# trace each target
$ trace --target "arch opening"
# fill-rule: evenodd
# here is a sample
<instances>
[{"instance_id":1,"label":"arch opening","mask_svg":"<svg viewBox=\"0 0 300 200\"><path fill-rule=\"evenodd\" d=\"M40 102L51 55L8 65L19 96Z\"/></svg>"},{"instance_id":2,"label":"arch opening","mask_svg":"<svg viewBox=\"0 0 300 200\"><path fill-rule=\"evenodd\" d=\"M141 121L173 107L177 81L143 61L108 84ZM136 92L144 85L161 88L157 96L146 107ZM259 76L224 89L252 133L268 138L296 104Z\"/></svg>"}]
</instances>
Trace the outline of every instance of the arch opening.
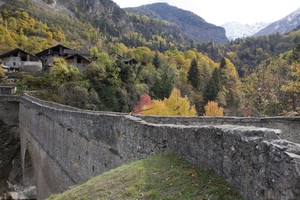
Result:
<instances>
[{"instance_id":1,"label":"arch opening","mask_svg":"<svg viewBox=\"0 0 300 200\"><path fill-rule=\"evenodd\" d=\"M24 167L23 182L23 186L26 187L27 187L35 185L34 174L34 170L32 160L28 150L26 150L24 161Z\"/></svg>"},{"instance_id":2,"label":"arch opening","mask_svg":"<svg viewBox=\"0 0 300 200\"><path fill-rule=\"evenodd\" d=\"M27 199L36 199L36 195L37 195L35 179L34 167L31 156L28 150L26 150L24 160L23 179L23 191L21 192L26 198Z\"/></svg>"}]
</instances>

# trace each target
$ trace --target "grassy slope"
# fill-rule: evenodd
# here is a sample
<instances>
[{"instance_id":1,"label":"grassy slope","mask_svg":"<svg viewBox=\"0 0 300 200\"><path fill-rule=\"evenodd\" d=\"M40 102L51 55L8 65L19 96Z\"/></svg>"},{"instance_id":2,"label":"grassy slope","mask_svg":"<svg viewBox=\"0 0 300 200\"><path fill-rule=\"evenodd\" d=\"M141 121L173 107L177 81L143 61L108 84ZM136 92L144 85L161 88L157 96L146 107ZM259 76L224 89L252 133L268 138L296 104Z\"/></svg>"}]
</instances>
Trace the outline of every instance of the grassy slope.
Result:
<instances>
[{"instance_id":1,"label":"grassy slope","mask_svg":"<svg viewBox=\"0 0 300 200\"><path fill-rule=\"evenodd\" d=\"M50 196L50 199L115 199L200 199L228 199L232 200L237 199L242 199L235 189L229 186L226 181L218 176L210 170L198 168L179 157L169 153L157 155L150 158L126 164L118 168L105 173L71 189L62 194Z\"/></svg>"}]
</instances>

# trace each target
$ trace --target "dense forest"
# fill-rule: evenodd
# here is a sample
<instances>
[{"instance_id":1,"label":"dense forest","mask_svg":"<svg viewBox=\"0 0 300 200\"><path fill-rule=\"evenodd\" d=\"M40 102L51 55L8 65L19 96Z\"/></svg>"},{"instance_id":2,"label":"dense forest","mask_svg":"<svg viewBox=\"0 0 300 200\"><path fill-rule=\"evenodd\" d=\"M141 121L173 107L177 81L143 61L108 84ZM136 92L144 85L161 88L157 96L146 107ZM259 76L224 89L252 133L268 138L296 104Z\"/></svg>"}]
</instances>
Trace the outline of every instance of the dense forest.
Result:
<instances>
[{"instance_id":1,"label":"dense forest","mask_svg":"<svg viewBox=\"0 0 300 200\"><path fill-rule=\"evenodd\" d=\"M131 14L127 14L134 28L127 32L118 31L118 27L110 26L108 21L105 29L101 26L86 20L83 12L76 9L75 18L63 13L51 12L41 8L37 9L29 0L13 0L14 4L9 3L2 5L0 19L0 51L4 52L16 48L21 48L33 54L59 43L77 49L88 49L97 60L93 61L82 76L75 67L67 64L65 60L57 57L49 72L34 74L26 74L20 73L13 75L20 80L18 84L19 90L26 89L43 99L61 103L85 109L134 113L165 115L247 116L265 116L294 115L299 113L300 95L300 31L293 31L287 35L279 34L241 39L221 44L206 43L198 44L194 41L188 39L180 32L178 27L157 19ZM126 58L134 58L139 62L135 65L127 65L109 54L116 53Z\"/></svg>"}]
</instances>

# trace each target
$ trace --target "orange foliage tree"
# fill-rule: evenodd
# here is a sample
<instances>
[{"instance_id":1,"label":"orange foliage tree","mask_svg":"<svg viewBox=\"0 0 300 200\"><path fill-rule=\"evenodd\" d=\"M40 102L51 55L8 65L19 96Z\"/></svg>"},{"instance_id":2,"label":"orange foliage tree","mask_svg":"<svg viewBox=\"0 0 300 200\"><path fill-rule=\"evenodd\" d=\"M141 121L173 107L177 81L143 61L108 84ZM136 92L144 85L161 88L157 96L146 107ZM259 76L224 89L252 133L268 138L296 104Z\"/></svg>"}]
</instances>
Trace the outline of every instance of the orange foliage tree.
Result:
<instances>
[{"instance_id":1,"label":"orange foliage tree","mask_svg":"<svg viewBox=\"0 0 300 200\"><path fill-rule=\"evenodd\" d=\"M203 108L205 108L205 112L204 116L219 116L219 117L223 116L223 109L222 107L218 107L218 103L217 103L213 101L209 101L205 107Z\"/></svg>"}]
</instances>

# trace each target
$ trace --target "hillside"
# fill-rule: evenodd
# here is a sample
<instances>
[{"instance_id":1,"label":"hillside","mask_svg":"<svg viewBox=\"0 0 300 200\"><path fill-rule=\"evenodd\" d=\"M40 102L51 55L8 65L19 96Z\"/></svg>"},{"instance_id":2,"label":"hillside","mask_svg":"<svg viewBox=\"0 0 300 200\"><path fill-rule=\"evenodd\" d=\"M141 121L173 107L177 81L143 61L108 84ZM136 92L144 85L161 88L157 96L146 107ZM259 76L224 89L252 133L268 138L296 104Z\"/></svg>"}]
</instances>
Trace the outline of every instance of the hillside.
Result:
<instances>
[{"instance_id":1,"label":"hillside","mask_svg":"<svg viewBox=\"0 0 300 200\"><path fill-rule=\"evenodd\" d=\"M221 178L209 170L199 168L172 154L161 154L150 158L127 164L103 174L84 183L75 187L70 190L58 195L54 195L48 198L54 200L65 199L63 200L72 199L72 200L79 199L213 199L217 200L218 199L241 199L240 195Z\"/></svg>"},{"instance_id":2,"label":"hillside","mask_svg":"<svg viewBox=\"0 0 300 200\"><path fill-rule=\"evenodd\" d=\"M300 25L300 8L297 9L297 10L285 17L275 22L270 24L270 25L256 33L255 36L268 35L278 33L276 32L282 33L284 34L289 32L296 28Z\"/></svg>"},{"instance_id":3,"label":"hillside","mask_svg":"<svg viewBox=\"0 0 300 200\"><path fill-rule=\"evenodd\" d=\"M124 8L128 12L133 13L141 15L145 15L151 18L155 18L165 20L175 24L180 27L183 33L192 38L196 41L201 43L204 42L225 43L227 40L225 33L225 30L221 27L208 23L202 18L192 12L177 8L178 7L171 6L166 3L156 3L133 8Z\"/></svg>"},{"instance_id":4,"label":"hillside","mask_svg":"<svg viewBox=\"0 0 300 200\"><path fill-rule=\"evenodd\" d=\"M60 11L56 8L64 7L71 11L82 21L87 21L91 22L94 26L98 27L102 30L108 31L113 36L120 36L120 34L131 31L133 31L133 26L129 18L123 10L111 0L67 0L69 1L61 0L34 0L39 2L43 1L50 7ZM114 30L113 27L117 27Z\"/></svg>"},{"instance_id":5,"label":"hillside","mask_svg":"<svg viewBox=\"0 0 300 200\"><path fill-rule=\"evenodd\" d=\"M170 48L170 44L183 48L189 44L187 38L177 26L165 21L155 19L151 19L145 16L139 16L127 13L121 9L114 3L110 0L92 0L88 1L76 0L65 1L61 0L4 0L0 6L1 14L4 15L4 9L9 13L20 12L25 12L36 21L39 21L47 25L34 28L41 31L47 31L45 27L58 31L64 34L63 39L57 42L78 49L82 48L89 49L97 44L108 44L114 42L124 43L128 47L133 47L144 46L161 51L165 51ZM45 34L40 34L39 37L44 38ZM31 36L24 32L27 37Z\"/></svg>"}]
</instances>

